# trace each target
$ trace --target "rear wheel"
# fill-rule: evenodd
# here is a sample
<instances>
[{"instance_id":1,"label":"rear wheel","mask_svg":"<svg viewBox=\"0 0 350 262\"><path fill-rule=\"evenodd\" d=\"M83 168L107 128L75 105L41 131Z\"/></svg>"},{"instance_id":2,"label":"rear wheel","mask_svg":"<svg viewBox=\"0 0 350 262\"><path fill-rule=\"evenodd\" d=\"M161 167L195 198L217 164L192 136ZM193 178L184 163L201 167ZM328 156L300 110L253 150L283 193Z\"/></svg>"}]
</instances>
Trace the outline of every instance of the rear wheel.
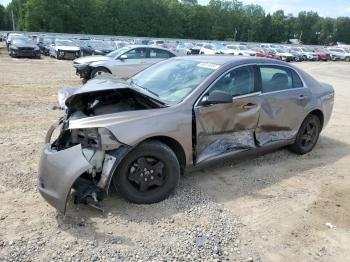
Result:
<instances>
[{"instance_id":1,"label":"rear wheel","mask_svg":"<svg viewBox=\"0 0 350 262\"><path fill-rule=\"evenodd\" d=\"M91 74L91 78L93 78L99 75L105 74L107 74L105 73L110 74L110 72L107 68L101 67L97 67L99 68L94 68L96 69L92 70Z\"/></svg>"},{"instance_id":2,"label":"rear wheel","mask_svg":"<svg viewBox=\"0 0 350 262\"><path fill-rule=\"evenodd\" d=\"M313 149L317 142L321 131L321 126L320 119L315 115L308 115L304 121L303 122L298 132L296 140L294 144L290 146L290 150L295 153L300 155L305 154L309 152Z\"/></svg>"},{"instance_id":3,"label":"rear wheel","mask_svg":"<svg viewBox=\"0 0 350 262\"><path fill-rule=\"evenodd\" d=\"M345 60L346 62L350 62L350 57L346 57Z\"/></svg>"},{"instance_id":4,"label":"rear wheel","mask_svg":"<svg viewBox=\"0 0 350 262\"><path fill-rule=\"evenodd\" d=\"M174 152L166 145L158 141L147 141L138 146L126 156L118 168L113 179L113 183L117 191L126 199L131 202L141 204L149 204L158 202L163 200L169 196L171 192L175 189L178 183L180 175L180 166L177 158Z\"/></svg>"}]
</instances>

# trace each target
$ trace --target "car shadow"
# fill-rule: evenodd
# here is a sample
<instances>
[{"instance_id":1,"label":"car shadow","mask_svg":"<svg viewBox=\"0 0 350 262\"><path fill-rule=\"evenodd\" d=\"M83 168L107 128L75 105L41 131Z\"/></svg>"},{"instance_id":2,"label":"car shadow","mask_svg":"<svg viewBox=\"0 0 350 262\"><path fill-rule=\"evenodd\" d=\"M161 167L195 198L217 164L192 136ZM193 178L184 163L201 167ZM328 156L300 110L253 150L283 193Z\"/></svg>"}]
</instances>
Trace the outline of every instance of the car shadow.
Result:
<instances>
[{"instance_id":1,"label":"car shadow","mask_svg":"<svg viewBox=\"0 0 350 262\"><path fill-rule=\"evenodd\" d=\"M58 227L79 238L91 239L92 234L101 239L107 239L132 246L132 241L117 234L110 234L101 230L101 225L97 226L98 222L108 225L113 223L127 227L130 223L155 225L160 221L165 221L179 213L183 213L196 206L202 205L206 201L211 201L218 204L223 204L243 196L252 195L261 195L257 192L291 177L299 175L313 169L329 165L350 154L350 145L325 136L321 136L319 142L312 152L302 156L296 155L284 149L236 160L229 161L193 171L188 172L183 176L175 193L162 202L150 205L138 205L127 202L114 192L103 202L105 212L101 212L88 206L80 205L75 206L70 200L66 215L57 214L56 218Z\"/></svg>"}]
</instances>

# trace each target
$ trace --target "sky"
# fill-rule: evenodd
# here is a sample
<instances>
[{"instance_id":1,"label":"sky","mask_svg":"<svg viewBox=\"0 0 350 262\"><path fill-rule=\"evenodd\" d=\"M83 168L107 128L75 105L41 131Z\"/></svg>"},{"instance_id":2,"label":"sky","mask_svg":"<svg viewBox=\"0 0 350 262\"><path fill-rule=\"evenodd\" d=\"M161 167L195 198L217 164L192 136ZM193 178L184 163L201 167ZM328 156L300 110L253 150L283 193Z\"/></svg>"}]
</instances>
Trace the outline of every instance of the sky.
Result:
<instances>
[{"instance_id":1,"label":"sky","mask_svg":"<svg viewBox=\"0 0 350 262\"><path fill-rule=\"evenodd\" d=\"M280 9L284 10L286 14L293 13L291 14L297 15L299 11L314 11L318 12L320 16L329 17L350 16L350 0L258 0L239 0L245 4L258 4L262 6L266 11L271 13L275 11ZM12 0L0 0L0 4L6 5ZM199 3L205 5L211 0L198 0Z\"/></svg>"}]
</instances>

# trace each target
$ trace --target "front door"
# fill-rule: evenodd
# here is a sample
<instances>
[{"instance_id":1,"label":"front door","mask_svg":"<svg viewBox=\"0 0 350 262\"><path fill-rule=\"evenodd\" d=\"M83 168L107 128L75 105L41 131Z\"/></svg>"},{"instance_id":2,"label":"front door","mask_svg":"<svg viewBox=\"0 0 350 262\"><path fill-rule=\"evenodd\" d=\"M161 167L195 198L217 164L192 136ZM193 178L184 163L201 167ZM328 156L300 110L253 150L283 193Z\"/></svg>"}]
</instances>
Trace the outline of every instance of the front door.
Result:
<instances>
[{"instance_id":1,"label":"front door","mask_svg":"<svg viewBox=\"0 0 350 262\"><path fill-rule=\"evenodd\" d=\"M122 60L118 57L116 61L112 61L110 67L112 71L112 74L118 77L119 78L126 79L132 76L143 69L145 66L147 59L147 49L145 48L134 48L123 54L127 56L127 58Z\"/></svg>"},{"instance_id":2,"label":"front door","mask_svg":"<svg viewBox=\"0 0 350 262\"><path fill-rule=\"evenodd\" d=\"M260 93L257 87L257 71L255 66L245 66L233 69L222 76L210 87L205 95L209 95L213 90L219 90L232 94L232 103L216 104L206 105L199 103L194 109L196 128L196 134L195 159L197 163L221 157L227 154L231 154L256 148L254 133L258 123L260 108Z\"/></svg>"}]
</instances>

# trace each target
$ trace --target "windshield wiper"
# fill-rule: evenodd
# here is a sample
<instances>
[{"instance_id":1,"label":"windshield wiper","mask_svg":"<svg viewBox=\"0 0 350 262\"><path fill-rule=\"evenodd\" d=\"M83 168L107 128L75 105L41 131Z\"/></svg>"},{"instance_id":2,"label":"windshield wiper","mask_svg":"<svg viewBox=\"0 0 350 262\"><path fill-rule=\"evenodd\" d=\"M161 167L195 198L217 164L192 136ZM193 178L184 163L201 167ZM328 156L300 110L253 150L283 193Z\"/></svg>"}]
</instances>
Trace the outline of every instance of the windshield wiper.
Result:
<instances>
[{"instance_id":1,"label":"windshield wiper","mask_svg":"<svg viewBox=\"0 0 350 262\"><path fill-rule=\"evenodd\" d=\"M155 96L159 98L159 95L156 93L152 91L145 87L138 85L135 81L131 79L130 84L138 87L144 90L145 90Z\"/></svg>"}]
</instances>

